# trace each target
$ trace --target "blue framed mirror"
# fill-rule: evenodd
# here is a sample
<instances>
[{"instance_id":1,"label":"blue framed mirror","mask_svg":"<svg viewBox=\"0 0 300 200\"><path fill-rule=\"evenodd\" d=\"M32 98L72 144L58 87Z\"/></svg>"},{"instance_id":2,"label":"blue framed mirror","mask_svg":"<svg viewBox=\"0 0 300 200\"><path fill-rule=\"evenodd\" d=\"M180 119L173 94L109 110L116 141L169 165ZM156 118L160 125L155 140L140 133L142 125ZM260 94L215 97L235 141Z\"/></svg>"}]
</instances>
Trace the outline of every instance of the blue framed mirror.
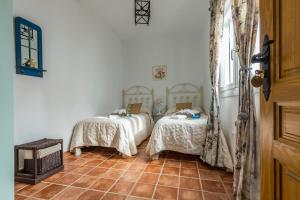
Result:
<instances>
[{"instance_id":1,"label":"blue framed mirror","mask_svg":"<svg viewBox=\"0 0 300 200\"><path fill-rule=\"evenodd\" d=\"M43 69L42 44L42 32L41 28L37 25L21 17L15 17L15 29L16 63L16 73L19 74L38 77L43 77L43 73L45 70Z\"/></svg>"}]
</instances>

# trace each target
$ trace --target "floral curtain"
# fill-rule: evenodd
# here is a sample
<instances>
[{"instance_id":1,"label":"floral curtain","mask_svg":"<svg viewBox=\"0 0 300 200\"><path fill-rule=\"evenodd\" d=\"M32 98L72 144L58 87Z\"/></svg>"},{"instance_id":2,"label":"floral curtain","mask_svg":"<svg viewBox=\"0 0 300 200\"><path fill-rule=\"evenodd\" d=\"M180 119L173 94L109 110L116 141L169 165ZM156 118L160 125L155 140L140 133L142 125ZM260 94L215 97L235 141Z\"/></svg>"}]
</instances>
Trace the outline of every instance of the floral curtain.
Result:
<instances>
[{"instance_id":1,"label":"floral curtain","mask_svg":"<svg viewBox=\"0 0 300 200\"><path fill-rule=\"evenodd\" d=\"M253 88L250 82L251 76L251 58L253 54L255 45L258 22L258 11L257 2L254 0L231 0L232 12L235 35L240 65L239 78L239 112L236 124L237 129L236 144L234 170L234 195L237 200L246 200L255 198L254 185L254 180L256 180L257 172L257 167L256 169L258 158L257 159L256 140L256 120L254 100Z\"/></svg>"},{"instance_id":2,"label":"floral curtain","mask_svg":"<svg viewBox=\"0 0 300 200\"><path fill-rule=\"evenodd\" d=\"M203 154L201 157L202 160L208 163L213 166L220 166L217 162L221 159L218 158L219 152L219 146L221 138L221 130L219 117L219 113L218 84L217 86L218 80L218 69L219 51L219 47L221 43L222 39L223 28L224 12L224 8L225 0L210 0L210 16L211 14L210 23L210 72L212 89L211 90L211 101L210 110L208 114L209 119L208 120L208 129L206 137L206 141Z\"/></svg>"}]
</instances>

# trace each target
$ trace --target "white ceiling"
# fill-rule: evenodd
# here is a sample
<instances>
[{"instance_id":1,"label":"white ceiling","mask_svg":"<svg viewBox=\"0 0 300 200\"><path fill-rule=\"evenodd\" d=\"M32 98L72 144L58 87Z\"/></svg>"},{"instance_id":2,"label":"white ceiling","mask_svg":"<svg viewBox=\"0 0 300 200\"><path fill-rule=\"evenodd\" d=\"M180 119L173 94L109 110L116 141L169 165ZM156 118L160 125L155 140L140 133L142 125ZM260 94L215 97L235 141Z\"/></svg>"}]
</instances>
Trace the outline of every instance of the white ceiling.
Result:
<instances>
[{"instance_id":1,"label":"white ceiling","mask_svg":"<svg viewBox=\"0 0 300 200\"><path fill-rule=\"evenodd\" d=\"M139 25L135 26L134 21L134 0L79 0L83 5L90 9L92 13L100 19L103 22L112 28L122 39L126 39L134 37L175 34L200 33L203 28L207 28L209 18L208 15L209 0L151 0L151 14L150 25Z\"/></svg>"}]
</instances>

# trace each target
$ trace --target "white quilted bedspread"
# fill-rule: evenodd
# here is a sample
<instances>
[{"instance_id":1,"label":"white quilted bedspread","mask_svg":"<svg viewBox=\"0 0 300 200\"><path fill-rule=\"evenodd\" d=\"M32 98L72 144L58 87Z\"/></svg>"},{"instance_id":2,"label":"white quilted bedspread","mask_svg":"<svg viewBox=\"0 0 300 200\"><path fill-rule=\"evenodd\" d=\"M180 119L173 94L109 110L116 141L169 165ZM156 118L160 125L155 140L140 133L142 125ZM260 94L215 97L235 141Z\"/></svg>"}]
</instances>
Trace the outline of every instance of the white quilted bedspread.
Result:
<instances>
[{"instance_id":1,"label":"white quilted bedspread","mask_svg":"<svg viewBox=\"0 0 300 200\"><path fill-rule=\"evenodd\" d=\"M208 116L201 113L201 119L172 119L172 116L166 116L159 120L154 126L150 140L146 148L146 153L153 158L157 158L159 152L166 150L170 150L187 154L200 155L204 154L204 148L206 136L206 131ZM219 156L223 160L218 161L217 166L226 168L232 171L232 162L231 157L224 135L221 135L219 144L221 149L219 153L223 154Z\"/></svg>"},{"instance_id":2,"label":"white quilted bedspread","mask_svg":"<svg viewBox=\"0 0 300 200\"><path fill-rule=\"evenodd\" d=\"M137 146L150 135L153 125L153 121L150 115L145 113L140 113L142 114L133 115L130 117L116 117L112 118L106 117L96 117L88 119L82 121L77 123L74 128L70 147L70 151L74 152L76 148L87 146L93 146L112 147L117 149L121 153L127 156L131 156L137 153Z\"/></svg>"}]
</instances>

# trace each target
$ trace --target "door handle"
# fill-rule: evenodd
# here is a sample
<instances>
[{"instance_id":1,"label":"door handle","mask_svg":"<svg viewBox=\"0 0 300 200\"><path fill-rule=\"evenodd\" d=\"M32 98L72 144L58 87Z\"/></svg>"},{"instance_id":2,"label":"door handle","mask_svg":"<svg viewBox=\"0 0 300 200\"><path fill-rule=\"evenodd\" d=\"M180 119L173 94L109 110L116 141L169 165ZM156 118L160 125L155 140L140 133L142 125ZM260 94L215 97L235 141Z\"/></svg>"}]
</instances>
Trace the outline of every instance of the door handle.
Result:
<instances>
[{"instance_id":1,"label":"door handle","mask_svg":"<svg viewBox=\"0 0 300 200\"><path fill-rule=\"evenodd\" d=\"M275 42L274 41L269 39L268 35L265 35L263 43L262 52L263 53L256 54L252 56L251 63L261 63L262 65L262 70L256 70L255 75L251 80L252 85L255 87L259 87L263 84L263 92L266 102L267 100L268 102L271 91L271 86L270 57L270 45Z\"/></svg>"}]
</instances>

